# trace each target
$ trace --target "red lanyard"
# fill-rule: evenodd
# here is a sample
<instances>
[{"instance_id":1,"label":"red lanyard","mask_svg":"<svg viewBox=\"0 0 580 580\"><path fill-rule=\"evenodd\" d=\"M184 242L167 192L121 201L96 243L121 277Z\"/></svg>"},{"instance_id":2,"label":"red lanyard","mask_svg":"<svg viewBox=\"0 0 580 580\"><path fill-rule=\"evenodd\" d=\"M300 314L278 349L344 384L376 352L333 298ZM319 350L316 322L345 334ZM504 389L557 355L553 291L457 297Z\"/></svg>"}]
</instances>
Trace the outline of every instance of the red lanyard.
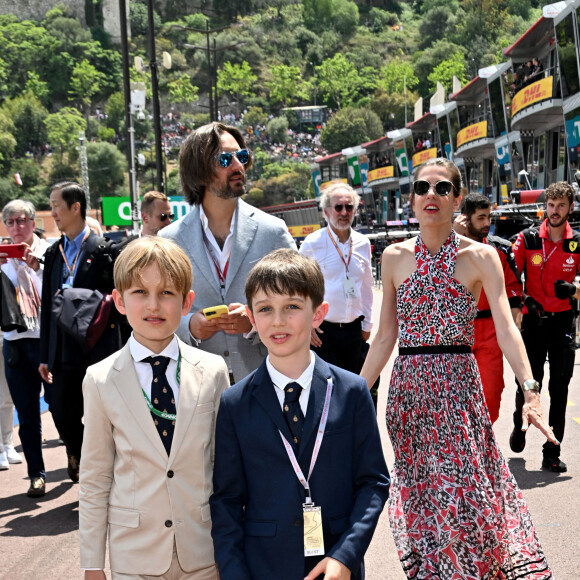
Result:
<instances>
[{"instance_id":1,"label":"red lanyard","mask_svg":"<svg viewBox=\"0 0 580 580\"><path fill-rule=\"evenodd\" d=\"M224 268L222 271L220 264L215 255L212 247L211 249L210 243L205 233L202 228L202 232L204 243L213 262L216 270L220 285L221 295L223 300L225 296L224 292L228 267L229 267L230 256L229 254Z\"/></svg>"},{"instance_id":2,"label":"red lanyard","mask_svg":"<svg viewBox=\"0 0 580 580\"><path fill-rule=\"evenodd\" d=\"M59 244L59 248L66 267L68 272L67 278L71 280L71 284L74 277L77 267L77 263L82 250L83 245L86 240L90 234L90 228L85 234L82 240L79 248L75 256L72 266L69 264L64 251L62 245Z\"/></svg>"},{"instance_id":3,"label":"red lanyard","mask_svg":"<svg viewBox=\"0 0 580 580\"><path fill-rule=\"evenodd\" d=\"M348 270L352 254L353 249L353 245L352 234L350 237L350 248L348 257L348 261L346 261L343 255L334 238L330 232L330 230L327 226L327 232L331 240L339 254L345 266L346 274L348 279Z\"/></svg>"}]
</instances>

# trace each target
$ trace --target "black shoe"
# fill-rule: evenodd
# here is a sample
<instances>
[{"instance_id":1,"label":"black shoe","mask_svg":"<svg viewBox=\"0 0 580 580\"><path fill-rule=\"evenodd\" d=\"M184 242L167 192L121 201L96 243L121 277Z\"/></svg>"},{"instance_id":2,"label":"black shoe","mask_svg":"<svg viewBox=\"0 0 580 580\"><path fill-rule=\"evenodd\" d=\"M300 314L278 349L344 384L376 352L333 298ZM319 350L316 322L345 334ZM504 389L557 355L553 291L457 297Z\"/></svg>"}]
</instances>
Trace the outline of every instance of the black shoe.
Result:
<instances>
[{"instance_id":1,"label":"black shoe","mask_svg":"<svg viewBox=\"0 0 580 580\"><path fill-rule=\"evenodd\" d=\"M45 479L41 477L33 477L29 488L27 492L27 496L32 497L41 497L45 495Z\"/></svg>"},{"instance_id":2,"label":"black shoe","mask_svg":"<svg viewBox=\"0 0 580 580\"><path fill-rule=\"evenodd\" d=\"M522 431L521 428L514 427L509 439L510 449L515 453L520 453L524 450L526 443L526 431Z\"/></svg>"},{"instance_id":3,"label":"black shoe","mask_svg":"<svg viewBox=\"0 0 580 580\"><path fill-rule=\"evenodd\" d=\"M69 477L75 483L79 482L79 462L77 458L73 455L67 454L68 460L67 472Z\"/></svg>"},{"instance_id":4,"label":"black shoe","mask_svg":"<svg viewBox=\"0 0 580 580\"><path fill-rule=\"evenodd\" d=\"M562 473L567 472L567 465L558 458L544 457L542 463L542 469L546 469L555 473Z\"/></svg>"}]
</instances>

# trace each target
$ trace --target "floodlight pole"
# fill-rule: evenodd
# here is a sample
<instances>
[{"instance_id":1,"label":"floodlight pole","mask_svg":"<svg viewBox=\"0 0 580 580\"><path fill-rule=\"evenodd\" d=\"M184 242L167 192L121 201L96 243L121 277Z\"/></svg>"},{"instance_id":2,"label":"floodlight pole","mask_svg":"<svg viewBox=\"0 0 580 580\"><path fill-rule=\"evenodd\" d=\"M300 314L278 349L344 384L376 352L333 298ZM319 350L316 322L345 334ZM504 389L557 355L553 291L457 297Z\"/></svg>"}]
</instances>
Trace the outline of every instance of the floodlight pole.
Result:
<instances>
[{"instance_id":1,"label":"floodlight pole","mask_svg":"<svg viewBox=\"0 0 580 580\"><path fill-rule=\"evenodd\" d=\"M155 150L156 164L156 186L158 191L164 192L163 173L163 155L161 139L161 124L158 85L158 75L155 51L155 34L154 23L153 0L147 0L148 16L148 29L149 43L148 41L151 76L153 113L154 121Z\"/></svg>"}]
</instances>

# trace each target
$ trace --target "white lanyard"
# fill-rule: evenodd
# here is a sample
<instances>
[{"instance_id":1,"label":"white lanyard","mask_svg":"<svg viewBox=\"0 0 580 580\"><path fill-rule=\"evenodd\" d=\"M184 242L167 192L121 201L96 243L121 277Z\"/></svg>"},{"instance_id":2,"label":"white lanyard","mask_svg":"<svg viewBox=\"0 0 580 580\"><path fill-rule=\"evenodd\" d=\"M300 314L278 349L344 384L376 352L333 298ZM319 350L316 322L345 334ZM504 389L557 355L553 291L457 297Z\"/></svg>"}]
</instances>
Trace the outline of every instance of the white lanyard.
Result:
<instances>
[{"instance_id":1,"label":"white lanyard","mask_svg":"<svg viewBox=\"0 0 580 580\"><path fill-rule=\"evenodd\" d=\"M325 401L313 451L309 471L308 478L305 478L291 445L280 431L279 432L291 463L296 475L306 492L305 504L312 504L312 500L308 482L312 474L314 466L316 462L324 435L324 430L327 422L329 405L332 391L332 377L327 378L327 388Z\"/></svg>"}]
</instances>

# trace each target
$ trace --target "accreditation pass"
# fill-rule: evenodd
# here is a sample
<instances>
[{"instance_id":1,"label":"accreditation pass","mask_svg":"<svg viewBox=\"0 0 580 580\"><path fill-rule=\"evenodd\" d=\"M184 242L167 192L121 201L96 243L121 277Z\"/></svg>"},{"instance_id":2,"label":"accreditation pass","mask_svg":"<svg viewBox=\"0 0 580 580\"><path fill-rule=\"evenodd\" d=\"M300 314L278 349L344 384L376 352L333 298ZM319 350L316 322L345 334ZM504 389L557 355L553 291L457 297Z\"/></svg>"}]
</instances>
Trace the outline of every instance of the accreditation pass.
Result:
<instances>
[{"instance_id":1,"label":"accreditation pass","mask_svg":"<svg viewBox=\"0 0 580 580\"><path fill-rule=\"evenodd\" d=\"M303 507L304 533L304 550L305 556L321 556L325 554L324 547L321 508L322 507L304 503Z\"/></svg>"}]
</instances>

